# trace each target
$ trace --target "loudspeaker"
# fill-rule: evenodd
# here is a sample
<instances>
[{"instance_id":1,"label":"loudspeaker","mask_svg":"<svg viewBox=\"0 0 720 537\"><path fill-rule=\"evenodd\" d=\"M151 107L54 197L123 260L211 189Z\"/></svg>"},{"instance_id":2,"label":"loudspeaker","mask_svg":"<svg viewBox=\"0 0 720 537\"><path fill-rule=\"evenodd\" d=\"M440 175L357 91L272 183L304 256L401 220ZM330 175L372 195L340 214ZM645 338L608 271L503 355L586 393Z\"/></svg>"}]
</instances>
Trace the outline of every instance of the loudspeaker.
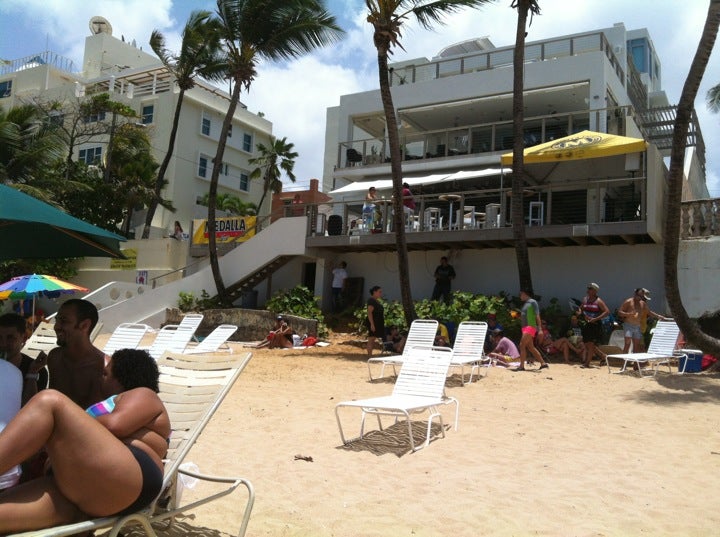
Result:
<instances>
[{"instance_id":1,"label":"loudspeaker","mask_svg":"<svg viewBox=\"0 0 720 537\"><path fill-rule=\"evenodd\" d=\"M342 216L338 215L330 215L328 218L328 235L335 236L342 234L342 229L343 225L342 220Z\"/></svg>"}]
</instances>

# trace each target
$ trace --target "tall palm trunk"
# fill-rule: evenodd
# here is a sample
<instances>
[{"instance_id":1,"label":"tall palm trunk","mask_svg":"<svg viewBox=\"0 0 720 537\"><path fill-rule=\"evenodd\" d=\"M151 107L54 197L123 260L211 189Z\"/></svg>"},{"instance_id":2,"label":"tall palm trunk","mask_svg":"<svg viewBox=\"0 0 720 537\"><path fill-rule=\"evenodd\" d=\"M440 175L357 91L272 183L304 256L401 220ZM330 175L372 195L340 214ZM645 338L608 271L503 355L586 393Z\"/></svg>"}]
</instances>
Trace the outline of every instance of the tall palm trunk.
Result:
<instances>
[{"instance_id":1,"label":"tall palm trunk","mask_svg":"<svg viewBox=\"0 0 720 537\"><path fill-rule=\"evenodd\" d=\"M173 155L180 117L185 90L181 88L179 92L175 109L172 127L168 144L168 148L158 171L157 178L155 183L154 196L149 204L142 236L143 240L149 238L150 229L161 195L162 189L165 183L165 175L168 167Z\"/></svg>"},{"instance_id":2,"label":"tall palm trunk","mask_svg":"<svg viewBox=\"0 0 720 537\"><path fill-rule=\"evenodd\" d=\"M677 266L679 243L684 157L689 124L696 96L712 51L717 35L720 22L720 0L711 0L706 21L699 44L683 88L677 110L677 115L674 127L668 182L667 207L664 237L664 283L667 300L674 318L687 340L697 347L720 355L720 341L702 332L698 324L691 320L682 302L679 289Z\"/></svg>"},{"instance_id":3,"label":"tall palm trunk","mask_svg":"<svg viewBox=\"0 0 720 537\"><path fill-rule=\"evenodd\" d=\"M378 51L378 61L380 92L386 121L391 160L391 170L393 189L392 205L393 209L393 224L395 232L401 301L408 327L416 317L411 292L407 246L404 221L404 213L402 201L402 160L398 128L390 87L388 72L388 48L384 45L376 46Z\"/></svg>"},{"instance_id":4,"label":"tall palm trunk","mask_svg":"<svg viewBox=\"0 0 720 537\"><path fill-rule=\"evenodd\" d=\"M529 0L519 0L518 5L518 17L515 46L513 58L513 147L512 182L512 197L511 202L513 235L519 279L519 288L526 291L532 295L533 289L528 248L526 238L523 205L523 191L525 183L524 154L524 138L523 131L524 113L523 109L524 101L523 93L524 87L524 51L527 19L529 8Z\"/></svg>"},{"instance_id":5,"label":"tall palm trunk","mask_svg":"<svg viewBox=\"0 0 720 537\"><path fill-rule=\"evenodd\" d=\"M240 93L242 85L236 81L234 85L228 109L221 130L216 153L214 160L208 195L208 231L210 263L218 297L221 304L227 306L231 305L227 303L226 290L220 271L215 232L217 191L220 171L222 166L222 161L226 145L228 132L240 97Z\"/></svg>"}]
</instances>

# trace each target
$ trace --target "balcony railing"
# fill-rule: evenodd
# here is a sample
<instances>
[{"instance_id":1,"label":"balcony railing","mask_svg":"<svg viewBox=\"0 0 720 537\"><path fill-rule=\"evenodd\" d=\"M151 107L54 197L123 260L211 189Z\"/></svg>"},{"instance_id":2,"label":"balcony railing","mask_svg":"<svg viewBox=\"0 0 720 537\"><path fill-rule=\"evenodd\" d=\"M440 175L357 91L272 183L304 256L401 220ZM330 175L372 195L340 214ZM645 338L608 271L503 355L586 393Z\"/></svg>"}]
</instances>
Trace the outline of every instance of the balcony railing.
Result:
<instances>
[{"instance_id":1,"label":"balcony railing","mask_svg":"<svg viewBox=\"0 0 720 537\"><path fill-rule=\"evenodd\" d=\"M720 198L698 200L682 202L681 207L681 228L680 235L681 239L686 239L701 238L720 235Z\"/></svg>"},{"instance_id":2,"label":"balcony railing","mask_svg":"<svg viewBox=\"0 0 720 537\"><path fill-rule=\"evenodd\" d=\"M434 79L500 68L512 67L514 46L495 49L484 53L470 54L457 58L437 60L417 65L409 65L395 68L391 65L391 85L399 85L410 84ZM595 32L577 36L526 44L525 49L525 62L545 61L592 52L604 51L607 57L621 82L625 85L625 76L623 68L612 49L604 34Z\"/></svg>"},{"instance_id":3,"label":"balcony railing","mask_svg":"<svg viewBox=\"0 0 720 537\"><path fill-rule=\"evenodd\" d=\"M404 160L417 160L487 153L512 150L513 142L513 124L511 120L491 123L478 124L465 127L415 133L400 133L400 141ZM624 135L626 129L625 118L634 114L634 108L630 106L616 107L546 115L524 118L524 143L529 147L588 129L604 132L614 130L614 134ZM337 159L338 167L342 168L377 165L389 162L389 145L387 139L377 138L340 142ZM607 129L612 122L616 127Z\"/></svg>"},{"instance_id":4,"label":"balcony railing","mask_svg":"<svg viewBox=\"0 0 720 537\"><path fill-rule=\"evenodd\" d=\"M527 187L523 189L523 214L527 226L569 226L586 227L591 224L646 221L646 177L622 177L619 178ZM502 188L458 190L413 196L416 206L412 216L406 219L406 229L409 233L504 228L512 225L510 178ZM308 225L308 236L325 235L325 231L337 235L360 235L392 231L392 204L390 197L379 199L373 211L363 211L363 201L331 202L323 205L331 207L329 211L308 210L314 225ZM326 228L322 213L334 214L342 218L341 229L335 228L332 233Z\"/></svg>"},{"instance_id":5,"label":"balcony railing","mask_svg":"<svg viewBox=\"0 0 720 537\"><path fill-rule=\"evenodd\" d=\"M60 55L50 51L46 51L10 61L0 64L0 75L5 75L40 65L50 65L60 70L71 73L75 73L75 67L73 61Z\"/></svg>"}]
</instances>

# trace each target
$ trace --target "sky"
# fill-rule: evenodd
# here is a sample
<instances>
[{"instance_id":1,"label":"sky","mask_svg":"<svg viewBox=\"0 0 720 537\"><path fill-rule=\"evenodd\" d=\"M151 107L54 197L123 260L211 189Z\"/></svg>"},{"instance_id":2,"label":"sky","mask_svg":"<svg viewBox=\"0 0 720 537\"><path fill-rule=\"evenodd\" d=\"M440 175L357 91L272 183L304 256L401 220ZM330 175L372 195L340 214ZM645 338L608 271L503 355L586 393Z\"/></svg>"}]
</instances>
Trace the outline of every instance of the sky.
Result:
<instances>
[{"instance_id":1,"label":"sky","mask_svg":"<svg viewBox=\"0 0 720 537\"><path fill-rule=\"evenodd\" d=\"M326 6L346 32L343 41L291 62L260 64L257 77L249 91L241 93L241 101L253 112L262 112L273 124L273 135L293 143L299 154L295 167L296 183L287 189L306 189L312 177L322 178L326 108L338 105L341 95L376 89L378 85L376 52L373 46L371 29L364 14L366 8L364 0L326 0ZM154 28L165 34L170 50L177 50L182 28L192 9L214 10L215 1L204 0L0 0L0 59L11 60L50 50L73 60L76 66L81 66L85 37L89 35L88 22L93 15L102 15L111 22L114 36L136 41L146 52L152 52L147 42ZM541 14L535 17L528 29L527 41L536 41L558 36L610 27L621 21L627 29L648 28L662 64L662 84L671 104L677 103L706 18L709 0L605 0L601 2L586 0L540 0ZM511 0L499 0L478 10L466 10L445 20L446 24L428 32L412 22L407 25L401 42L405 50L397 49L390 61L421 57L431 59L445 46L475 37L487 37L498 47L513 45L517 12L510 8ZM705 103L707 90L720 82L720 50L712 55L695 103L707 151L708 188L712 197L720 197L720 114L711 114Z\"/></svg>"}]
</instances>

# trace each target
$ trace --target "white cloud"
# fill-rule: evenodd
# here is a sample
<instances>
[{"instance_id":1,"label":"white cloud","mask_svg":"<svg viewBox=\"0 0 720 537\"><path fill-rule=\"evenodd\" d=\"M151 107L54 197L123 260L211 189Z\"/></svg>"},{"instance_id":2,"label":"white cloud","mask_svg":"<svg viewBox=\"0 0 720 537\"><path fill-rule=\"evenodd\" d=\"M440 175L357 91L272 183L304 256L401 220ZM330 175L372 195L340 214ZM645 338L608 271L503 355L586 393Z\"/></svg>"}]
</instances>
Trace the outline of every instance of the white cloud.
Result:
<instances>
[{"instance_id":1,"label":"white cloud","mask_svg":"<svg viewBox=\"0 0 720 537\"><path fill-rule=\"evenodd\" d=\"M373 46L371 27L367 22L365 2L361 0L327 0L328 9L335 14L347 33L343 40L308 57L287 64L262 66L249 95L243 93L243 101L254 110L261 110L274 125L274 133L295 143L300 154L297 165L299 183L322 174L326 107L336 105L340 95L377 87L376 51ZM90 17L101 14L113 24L113 35L133 39L149 53L148 39L153 28L163 31L171 50L177 50L181 31L190 11L194 9L214 10L215 0L0 0L0 13L5 27L12 25L0 45L0 58L13 59L45 50L47 37L48 48L74 60L79 70ZM706 17L708 3L696 1L676 2L649 0L606 0L602 2L547 1L540 2L541 12L528 28L528 41L541 40L564 34L591 31L621 22L629 29L648 27L663 65L663 84L671 104L677 102ZM420 57L431 58L448 45L474 37L488 36L496 46L508 46L514 43L516 28L516 12L507 0L502 0L477 10L465 10L445 20L447 24L429 32L410 22L404 32L402 43L406 50L397 50L391 59L396 61ZM710 87L720 82L720 65L716 52L709 65L696 104L708 152L708 185L712 195L720 196L720 160L713 150L720 142L720 115L711 114L704 105L705 94Z\"/></svg>"}]
</instances>

